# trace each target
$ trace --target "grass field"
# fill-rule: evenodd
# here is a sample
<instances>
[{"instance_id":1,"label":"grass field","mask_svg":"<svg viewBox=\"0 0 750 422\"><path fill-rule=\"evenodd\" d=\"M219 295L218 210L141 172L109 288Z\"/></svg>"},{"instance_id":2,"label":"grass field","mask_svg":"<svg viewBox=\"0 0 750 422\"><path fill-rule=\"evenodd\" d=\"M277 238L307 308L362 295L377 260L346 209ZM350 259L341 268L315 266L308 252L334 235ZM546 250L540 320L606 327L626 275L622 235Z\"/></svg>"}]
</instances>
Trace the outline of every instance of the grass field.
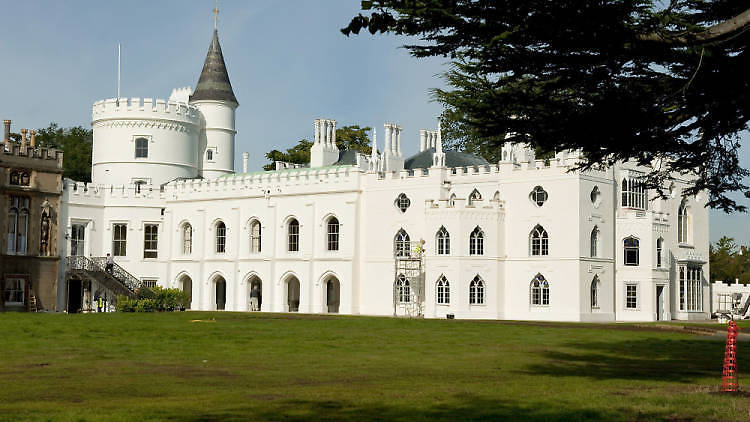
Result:
<instances>
[{"instance_id":1,"label":"grass field","mask_svg":"<svg viewBox=\"0 0 750 422\"><path fill-rule=\"evenodd\" d=\"M189 312L161 314L0 314L0 420L205 420L400 420L488 420L624 420L711 421L750 420L750 394L726 395L718 393L724 349L724 341L686 334L634 328L627 325L548 324L445 320L415 320L361 317ZM739 366L750 368L750 343L739 343Z\"/></svg>"}]
</instances>

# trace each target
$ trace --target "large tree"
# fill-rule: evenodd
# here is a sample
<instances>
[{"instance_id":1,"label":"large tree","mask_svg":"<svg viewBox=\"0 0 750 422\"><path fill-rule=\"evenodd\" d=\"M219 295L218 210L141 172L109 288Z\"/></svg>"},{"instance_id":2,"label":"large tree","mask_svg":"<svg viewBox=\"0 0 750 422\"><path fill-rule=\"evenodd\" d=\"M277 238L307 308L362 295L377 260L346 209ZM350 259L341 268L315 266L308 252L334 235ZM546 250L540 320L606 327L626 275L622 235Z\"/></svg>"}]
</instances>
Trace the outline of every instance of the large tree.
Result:
<instances>
[{"instance_id":1,"label":"large tree","mask_svg":"<svg viewBox=\"0 0 750 422\"><path fill-rule=\"evenodd\" d=\"M511 142L527 142L543 150L581 149L587 159L580 168L632 159L644 165L659 163L646 179L658 192L672 174L696 174L696 185L685 194L708 190L710 206L729 211L746 209L726 194L739 191L750 197L743 179L750 173L739 164L739 134L747 128L750 99L750 51L750 12L747 2L723 0L596 0L374 0L361 2L364 13L354 17L342 31L346 36L364 29L371 33L386 32L415 37L422 41L404 46L416 57L447 56L452 58L452 68L444 74L450 88L433 92L446 108L462 116L462 125L487 149L498 149L506 132Z\"/></svg>"},{"instance_id":2,"label":"large tree","mask_svg":"<svg viewBox=\"0 0 750 422\"><path fill-rule=\"evenodd\" d=\"M372 128L368 127L362 128L356 124L349 126L345 126L336 129L336 144L339 150L351 150L358 151L369 156L372 150L367 133ZM310 163L310 150L313 143L306 139L301 139L298 144L288 149L284 152L275 149L265 154L270 163L263 166L264 170L275 170L275 161L280 161L298 164Z\"/></svg>"},{"instance_id":3,"label":"large tree","mask_svg":"<svg viewBox=\"0 0 750 422\"><path fill-rule=\"evenodd\" d=\"M61 128L55 123L51 123L48 127L37 130L36 138L37 146L45 148L54 148L62 150L64 154L63 161L63 177L69 178L77 181L90 182L91 177L92 141L93 137L92 130L79 126L67 128Z\"/></svg>"}]
</instances>

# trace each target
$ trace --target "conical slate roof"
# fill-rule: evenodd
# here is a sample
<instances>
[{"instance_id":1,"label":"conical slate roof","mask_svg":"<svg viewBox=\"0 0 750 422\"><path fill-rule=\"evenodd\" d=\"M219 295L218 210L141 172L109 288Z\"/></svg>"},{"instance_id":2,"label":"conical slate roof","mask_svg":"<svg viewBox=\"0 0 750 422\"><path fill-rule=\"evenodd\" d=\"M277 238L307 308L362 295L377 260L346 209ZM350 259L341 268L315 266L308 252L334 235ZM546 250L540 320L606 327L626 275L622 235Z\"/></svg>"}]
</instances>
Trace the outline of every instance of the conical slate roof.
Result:
<instances>
[{"instance_id":1,"label":"conical slate roof","mask_svg":"<svg viewBox=\"0 0 750 422\"><path fill-rule=\"evenodd\" d=\"M236 107L238 104L231 85L227 71L218 37L218 32L214 30L213 37L206 58L198 83L194 92L189 101L212 100L232 102Z\"/></svg>"}]
</instances>

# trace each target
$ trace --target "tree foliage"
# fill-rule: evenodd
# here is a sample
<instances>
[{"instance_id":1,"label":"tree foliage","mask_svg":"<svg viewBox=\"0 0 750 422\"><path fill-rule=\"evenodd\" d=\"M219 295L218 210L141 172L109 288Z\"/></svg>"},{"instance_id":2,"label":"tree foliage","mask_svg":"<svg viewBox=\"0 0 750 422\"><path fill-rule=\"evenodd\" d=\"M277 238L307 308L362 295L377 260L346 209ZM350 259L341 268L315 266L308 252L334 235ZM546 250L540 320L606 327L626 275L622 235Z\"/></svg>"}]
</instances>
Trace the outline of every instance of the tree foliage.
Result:
<instances>
[{"instance_id":1,"label":"tree foliage","mask_svg":"<svg viewBox=\"0 0 750 422\"><path fill-rule=\"evenodd\" d=\"M723 236L719 241L714 244L710 245L710 281L716 281L733 282L737 279L744 283L750 282L750 255L746 246L738 246L735 242L734 238Z\"/></svg>"},{"instance_id":2,"label":"tree foliage","mask_svg":"<svg viewBox=\"0 0 750 422\"><path fill-rule=\"evenodd\" d=\"M356 124L349 126L345 126L336 129L336 144L339 150L351 150L358 151L364 154L370 154L372 149L368 137L367 132L372 129L369 127L362 128ZM313 142L306 139L301 139L298 144L288 149L284 152L275 149L264 154L271 163L264 165L263 169L267 171L275 169L275 162L279 161L298 164L305 164L310 162L310 152Z\"/></svg>"},{"instance_id":3,"label":"tree foliage","mask_svg":"<svg viewBox=\"0 0 750 422\"><path fill-rule=\"evenodd\" d=\"M738 163L739 134L747 128L750 99L750 51L750 12L747 2L719 0L610 0L590 1L568 0L371 0L360 3L365 14L356 15L342 32L347 35L364 30L419 37L422 42L404 46L416 57L447 56L452 59L451 69L444 74L450 89L433 91L437 99L462 118L459 130L487 150L498 150L506 132L511 142L528 142L541 150L581 149L586 159L580 168L631 159L645 165L657 164L645 181L660 193L670 177L679 174L695 174L696 185L683 193L690 195L706 189L709 194L708 205L728 212L746 209L726 195L739 190L750 196L743 179L750 173Z\"/></svg>"},{"instance_id":4,"label":"tree foliage","mask_svg":"<svg viewBox=\"0 0 750 422\"><path fill-rule=\"evenodd\" d=\"M45 148L54 148L62 150L64 154L63 161L63 177L69 178L78 181L87 182L91 182L91 167L93 135L92 130L78 126L67 128L61 128L55 123L51 123L48 127L37 130L36 138L37 146Z\"/></svg>"}]
</instances>

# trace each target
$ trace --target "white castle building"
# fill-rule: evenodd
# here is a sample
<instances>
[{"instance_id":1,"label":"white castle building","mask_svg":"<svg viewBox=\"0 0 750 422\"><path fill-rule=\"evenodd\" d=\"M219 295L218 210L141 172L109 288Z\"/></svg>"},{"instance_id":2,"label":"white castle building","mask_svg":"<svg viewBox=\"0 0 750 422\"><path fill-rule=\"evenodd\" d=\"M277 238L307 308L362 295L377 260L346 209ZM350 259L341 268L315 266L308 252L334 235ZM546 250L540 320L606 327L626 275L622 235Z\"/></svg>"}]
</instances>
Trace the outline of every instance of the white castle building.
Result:
<instances>
[{"instance_id":1,"label":"white castle building","mask_svg":"<svg viewBox=\"0 0 750 422\"><path fill-rule=\"evenodd\" d=\"M196 88L175 89L167 101L137 98L100 100L93 105L92 124L94 134L92 184L65 180L60 223L65 233L59 237L61 255L69 256L60 272L58 309L89 309L97 296L112 297L119 289L101 273L101 257L111 252L116 261L115 277L131 289L141 284L184 289L190 296L190 309L207 310L293 312L471 318L572 321L635 321L673 319L702 319L709 316L708 271L708 215L705 196L682 197L689 180L674 179L668 199L658 199L639 183L644 169L625 163L600 171L568 171L579 161L576 152L559 152L549 160L536 160L532 149L508 144L502 149L502 162L492 163L468 154L442 150L440 130L423 130L411 137L394 124L385 123L385 142L369 156L336 149L336 120L315 119L310 166L277 163L276 171L247 172L247 154L241 174L234 169L235 113L238 103L231 86L216 31ZM418 155L403 157L401 143L413 141L421 146Z\"/></svg>"}]
</instances>

